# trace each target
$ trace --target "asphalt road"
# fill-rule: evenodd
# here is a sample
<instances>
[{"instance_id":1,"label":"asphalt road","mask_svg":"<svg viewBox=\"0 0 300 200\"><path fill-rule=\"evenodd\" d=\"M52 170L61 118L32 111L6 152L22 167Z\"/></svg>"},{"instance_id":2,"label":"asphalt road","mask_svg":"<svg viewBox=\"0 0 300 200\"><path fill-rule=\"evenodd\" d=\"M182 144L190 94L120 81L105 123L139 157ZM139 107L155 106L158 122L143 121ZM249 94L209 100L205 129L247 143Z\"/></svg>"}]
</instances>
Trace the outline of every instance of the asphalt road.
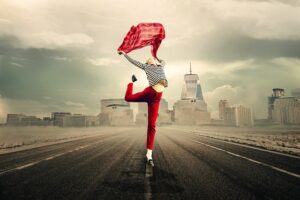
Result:
<instances>
[{"instance_id":1,"label":"asphalt road","mask_svg":"<svg viewBox=\"0 0 300 200\"><path fill-rule=\"evenodd\" d=\"M17 199L42 200L53 199L57 200L64 199L143 199L269 199L300 199L300 157L289 156L233 144L200 136L188 131L184 131L169 127L158 127L154 152L154 159L155 167L151 168L145 164L145 128L134 128L130 131L126 131L107 134L103 133L99 136L7 154L0 155L0 199Z\"/></svg>"}]
</instances>

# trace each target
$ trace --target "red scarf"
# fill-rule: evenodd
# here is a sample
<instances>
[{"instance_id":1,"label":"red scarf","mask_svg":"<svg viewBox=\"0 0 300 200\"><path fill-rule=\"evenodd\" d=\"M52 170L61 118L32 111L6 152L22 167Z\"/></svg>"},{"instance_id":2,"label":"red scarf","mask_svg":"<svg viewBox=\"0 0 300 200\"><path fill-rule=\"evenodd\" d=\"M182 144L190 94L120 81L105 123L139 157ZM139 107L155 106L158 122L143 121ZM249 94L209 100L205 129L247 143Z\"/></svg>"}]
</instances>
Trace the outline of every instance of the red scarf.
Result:
<instances>
[{"instance_id":1,"label":"red scarf","mask_svg":"<svg viewBox=\"0 0 300 200\"><path fill-rule=\"evenodd\" d=\"M118 49L118 51L122 51L126 53L128 53L132 51L133 50L137 49L150 45L152 46L151 51L153 57L157 58L157 51L161 43L161 42L165 37L165 31L163 25L159 23L141 23L136 26L132 26L131 28L125 37L122 44L121 45Z\"/></svg>"}]
</instances>

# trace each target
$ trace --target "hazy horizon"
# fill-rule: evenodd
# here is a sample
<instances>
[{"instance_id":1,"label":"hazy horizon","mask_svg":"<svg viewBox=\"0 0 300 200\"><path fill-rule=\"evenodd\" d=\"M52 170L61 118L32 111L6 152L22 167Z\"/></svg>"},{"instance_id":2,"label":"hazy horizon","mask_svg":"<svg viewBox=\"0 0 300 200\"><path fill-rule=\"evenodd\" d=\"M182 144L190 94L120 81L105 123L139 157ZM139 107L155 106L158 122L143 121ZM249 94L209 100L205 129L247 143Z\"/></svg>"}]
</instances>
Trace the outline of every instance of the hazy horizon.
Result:
<instances>
[{"instance_id":1,"label":"hazy horizon","mask_svg":"<svg viewBox=\"0 0 300 200\"><path fill-rule=\"evenodd\" d=\"M205 101L214 118L218 117L218 101L225 98L232 104L243 104L253 108L257 118L267 118L267 98L275 87L284 88L288 97L292 89L299 88L300 72L300 2L295 0L245 0L241 1L233 0L216 1L204 0L192 0L176 1L166 0L154 1L122 0L115 2L104 0L93 0L65 2L54 0L0 0L0 122L5 120L7 113L21 113L40 116L49 116L52 111L62 111L97 115L100 111L100 100L107 98L123 98L127 83L133 73L138 77L135 92L149 85L144 72L128 63L123 57L118 55L116 51L131 26L143 22L160 22L165 26L166 37L158 51L158 57L166 60L166 75L170 84L162 96L169 102L169 109L180 97L184 74L189 72L189 63L192 62L193 72L199 75ZM134 58L144 61L150 56L149 47L129 53Z\"/></svg>"}]
</instances>

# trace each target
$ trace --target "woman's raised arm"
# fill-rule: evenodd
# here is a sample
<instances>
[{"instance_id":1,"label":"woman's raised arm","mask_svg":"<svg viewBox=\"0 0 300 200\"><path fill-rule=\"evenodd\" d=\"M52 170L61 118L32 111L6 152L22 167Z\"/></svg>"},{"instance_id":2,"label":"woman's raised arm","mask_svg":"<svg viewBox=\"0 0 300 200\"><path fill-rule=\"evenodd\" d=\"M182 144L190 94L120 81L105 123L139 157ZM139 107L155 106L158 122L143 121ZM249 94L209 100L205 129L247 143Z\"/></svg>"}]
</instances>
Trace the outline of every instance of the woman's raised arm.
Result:
<instances>
[{"instance_id":1,"label":"woman's raised arm","mask_svg":"<svg viewBox=\"0 0 300 200\"><path fill-rule=\"evenodd\" d=\"M142 69L143 70L145 70L146 65L138 61L131 58L130 56L123 52L119 52L120 55L123 54L127 60L133 64L134 65Z\"/></svg>"}]
</instances>

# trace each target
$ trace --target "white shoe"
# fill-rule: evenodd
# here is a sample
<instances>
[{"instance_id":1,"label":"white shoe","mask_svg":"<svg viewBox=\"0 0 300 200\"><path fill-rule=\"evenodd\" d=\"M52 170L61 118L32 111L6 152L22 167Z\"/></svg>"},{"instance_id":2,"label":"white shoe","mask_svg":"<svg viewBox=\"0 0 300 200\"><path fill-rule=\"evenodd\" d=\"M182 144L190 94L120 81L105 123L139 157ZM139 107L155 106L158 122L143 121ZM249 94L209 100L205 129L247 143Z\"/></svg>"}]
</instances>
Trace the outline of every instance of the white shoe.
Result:
<instances>
[{"instance_id":1,"label":"white shoe","mask_svg":"<svg viewBox=\"0 0 300 200\"><path fill-rule=\"evenodd\" d=\"M154 164L153 159L149 159L147 162L147 164L153 167L154 167Z\"/></svg>"}]
</instances>

